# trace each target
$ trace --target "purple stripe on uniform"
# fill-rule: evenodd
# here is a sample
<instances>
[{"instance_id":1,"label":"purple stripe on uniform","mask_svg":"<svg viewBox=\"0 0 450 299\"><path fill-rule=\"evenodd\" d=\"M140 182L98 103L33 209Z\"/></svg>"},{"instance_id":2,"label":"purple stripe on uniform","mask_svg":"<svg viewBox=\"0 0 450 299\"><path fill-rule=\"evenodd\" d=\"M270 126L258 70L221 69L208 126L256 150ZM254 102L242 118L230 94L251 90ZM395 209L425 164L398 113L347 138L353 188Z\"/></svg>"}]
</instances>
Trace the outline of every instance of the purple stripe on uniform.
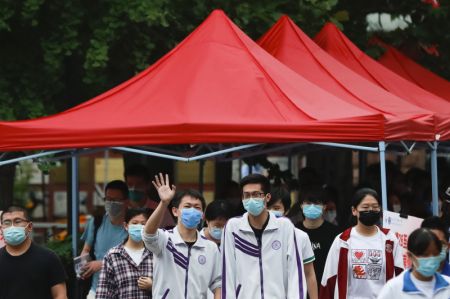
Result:
<instances>
[{"instance_id":1,"label":"purple stripe on uniform","mask_svg":"<svg viewBox=\"0 0 450 299\"><path fill-rule=\"evenodd\" d=\"M177 256L173 255L174 261L176 263L180 266L184 268L185 269L187 268L187 264L180 260Z\"/></svg>"},{"instance_id":2,"label":"purple stripe on uniform","mask_svg":"<svg viewBox=\"0 0 450 299\"><path fill-rule=\"evenodd\" d=\"M235 238L236 239L237 239L243 243L250 247L254 250L258 251L259 249L259 247L258 246L251 243L240 237L235 233L234 232L232 233Z\"/></svg>"},{"instance_id":3,"label":"purple stripe on uniform","mask_svg":"<svg viewBox=\"0 0 450 299\"><path fill-rule=\"evenodd\" d=\"M187 263L187 257L183 255L183 254L176 250L176 249L170 241L170 239L166 247L169 251L170 251L175 255L176 255L185 263Z\"/></svg>"},{"instance_id":4,"label":"purple stripe on uniform","mask_svg":"<svg viewBox=\"0 0 450 299\"><path fill-rule=\"evenodd\" d=\"M226 265L225 260L226 262L225 253L225 241L226 237L225 236L226 230L226 226L225 224L223 235L223 243L222 245L224 249L222 253L222 278L221 276L222 282L221 293L221 297L225 299L226 297L226 286L227 288L226 281Z\"/></svg>"},{"instance_id":5,"label":"purple stripe on uniform","mask_svg":"<svg viewBox=\"0 0 450 299\"><path fill-rule=\"evenodd\" d=\"M251 256L258 257L259 257L259 253L255 253L246 249L242 247L236 243L235 245L236 249L237 249L246 254Z\"/></svg>"},{"instance_id":6,"label":"purple stripe on uniform","mask_svg":"<svg viewBox=\"0 0 450 299\"><path fill-rule=\"evenodd\" d=\"M167 289L164 294L163 293L162 299L165 299L167 296L170 290L171 289Z\"/></svg>"},{"instance_id":7,"label":"purple stripe on uniform","mask_svg":"<svg viewBox=\"0 0 450 299\"><path fill-rule=\"evenodd\" d=\"M296 260L298 273L299 281L299 287L300 291L299 294L299 298L302 299L304 290L303 289L303 281L302 272L301 270L302 264L299 253L296 239L295 230L294 231L294 241L296 252Z\"/></svg>"},{"instance_id":8,"label":"purple stripe on uniform","mask_svg":"<svg viewBox=\"0 0 450 299\"><path fill-rule=\"evenodd\" d=\"M236 298L238 298L240 292L241 286L241 284L239 284L236 290Z\"/></svg>"},{"instance_id":9,"label":"purple stripe on uniform","mask_svg":"<svg viewBox=\"0 0 450 299\"><path fill-rule=\"evenodd\" d=\"M256 255L260 254L258 250L255 250L249 247L237 239L235 239L235 243L236 247L238 244L239 246L247 251L254 253Z\"/></svg>"}]
</instances>

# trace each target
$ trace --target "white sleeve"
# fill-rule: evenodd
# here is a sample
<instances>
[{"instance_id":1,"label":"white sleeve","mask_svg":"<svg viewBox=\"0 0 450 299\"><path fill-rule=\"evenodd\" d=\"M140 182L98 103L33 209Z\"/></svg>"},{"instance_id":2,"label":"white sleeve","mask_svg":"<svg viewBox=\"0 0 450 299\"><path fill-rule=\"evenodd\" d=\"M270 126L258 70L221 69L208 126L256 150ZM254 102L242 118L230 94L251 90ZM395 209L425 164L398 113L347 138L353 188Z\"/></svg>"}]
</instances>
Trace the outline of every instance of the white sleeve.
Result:
<instances>
[{"instance_id":1,"label":"white sleeve","mask_svg":"<svg viewBox=\"0 0 450 299\"><path fill-rule=\"evenodd\" d=\"M154 234L147 234L143 229L142 233L142 237L145 247L155 255L160 255L162 252L167 243L168 237L166 233L161 229L158 229L156 233Z\"/></svg>"},{"instance_id":2,"label":"white sleeve","mask_svg":"<svg viewBox=\"0 0 450 299\"><path fill-rule=\"evenodd\" d=\"M288 259L287 263L288 267L288 281L287 298L299 298L300 296L305 299L307 295L307 291L306 280L304 273L302 257L301 249L299 246L298 233L296 228L292 225L290 229L291 233L288 239Z\"/></svg>"},{"instance_id":3,"label":"white sleeve","mask_svg":"<svg viewBox=\"0 0 450 299\"><path fill-rule=\"evenodd\" d=\"M236 298L236 285L235 281L236 277L236 262L234 248L234 239L232 233L232 228L233 229L231 224L232 220L230 220L224 228L221 245L221 252L222 282L221 299Z\"/></svg>"},{"instance_id":4,"label":"white sleeve","mask_svg":"<svg viewBox=\"0 0 450 299\"><path fill-rule=\"evenodd\" d=\"M221 281L221 255L219 250L216 245L216 250L213 255L215 263L214 264L211 275L211 280L209 285L209 289L214 293L214 290L221 287L222 282Z\"/></svg>"},{"instance_id":5,"label":"white sleeve","mask_svg":"<svg viewBox=\"0 0 450 299\"><path fill-rule=\"evenodd\" d=\"M304 232L300 235L302 235L301 245L302 251L303 263L306 264L313 262L315 260L315 256L312 247L311 242L308 235Z\"/></svg>"}]
</instances>

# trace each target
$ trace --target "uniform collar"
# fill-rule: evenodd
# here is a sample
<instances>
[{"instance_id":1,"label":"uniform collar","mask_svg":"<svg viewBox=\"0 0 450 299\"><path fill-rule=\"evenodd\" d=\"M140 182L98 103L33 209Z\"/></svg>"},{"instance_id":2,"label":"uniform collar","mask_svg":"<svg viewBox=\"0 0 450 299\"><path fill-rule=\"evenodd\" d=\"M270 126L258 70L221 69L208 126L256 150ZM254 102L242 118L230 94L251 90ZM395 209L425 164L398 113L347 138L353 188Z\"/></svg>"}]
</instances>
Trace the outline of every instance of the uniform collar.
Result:
<instances>
[{"instance_id":1,"label":"uniform collar","mask_svg":"<svg viewBox=\"0 0 450 299\"><path fill-rule=\"evenodd\" d=\"M186 246L186 243L182 238L178 230L178 226L175 226L173 229L173 234L171 237L172 240L174 244L185 244ZM205 242L208 241L201 237L200 232L196 231L197 235L197 239L195 243L194 242L193 247L198 247L202 248L206 246Z\"/></svg>"},{"instance_id":2,"label":"uniform collar","mask_svg":"<svg viewBox=\"0 0 450 299\"><path fill-rule=\"evenodd\" d=\"M441 272L441 276L442 275L450 276L450 266L446 261L444 265L444 266Z\"/></svg>"},{"instance_id":3,"label":"uniform collar","mask_svg":"<svg viewBox=\"0 0 450 299\"><path fill-rule=\"evenodd\" d=\"M403 291L407 293L422 293L414 284L411 278L411 276L412 270L411 269L407 271L406 271L403 278ZM435 274L435 280L434 293L435 293L441 289L445 288L449 286L449 284L440 274L436 273Z\"/></svg>"},{"instance_id":4,"label":"uniform collar","mask_svg":"<svg viewBox=\"0 0 450 299\"><path fill-rule=\"evenodd\" d=\"M248 212L247 212L242 215L243 220L239 226L239 230L246 232L253 232L253 230L250 225L248 217ZM279 226L278 221L274 215L269 212L269 221L264 231L275 230L279 228Z\"/></svg>"}]
</instances>

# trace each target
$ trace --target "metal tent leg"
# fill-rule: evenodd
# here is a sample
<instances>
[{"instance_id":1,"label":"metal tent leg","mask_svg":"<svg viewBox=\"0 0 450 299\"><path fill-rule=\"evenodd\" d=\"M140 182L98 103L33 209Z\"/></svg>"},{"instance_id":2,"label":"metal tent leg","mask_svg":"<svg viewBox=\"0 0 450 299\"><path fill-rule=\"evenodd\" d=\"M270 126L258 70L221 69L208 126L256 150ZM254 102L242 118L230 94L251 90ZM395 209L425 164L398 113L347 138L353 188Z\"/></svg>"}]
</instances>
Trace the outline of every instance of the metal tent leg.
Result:
<instances>
[{"instance_id":1,"label":"metal tent leg","mask_svg":"<svg viewBox=\"0 0 450 299\"><path fill-rule=\"evenodd\" d=\"M438 180L437 159L437 151L438 143L439 142L435 141L431 144L430 142L429 144L431 148L431 168L432 190L432 212L434 216L439 216L438 201Z\"/></svg>"},{"instance_id":2,"label":"metal tent leg","mask_svg":"<svg viewBox=\"0 0 450 299\"><path fill-rule=\"evenodd\" d=\"M71 183L72 189L71 187L72 208L71 221L72 223L71 227L72 229L71 233L72 239L72 253L75 258L78 254L78 243L79 221L79 186L78 182L79 176L78 160L79 160L78 156L73 155L71 159L72 173L71 179Z\"/></svg>"},{"instance_id":3,"label":"metal tent leg","mask_svg":"<svg viewBox=\"0 0 450 299\"><path fill-rule=\"evenodd\" d=\"M380 167L381 179L381 188L382 206L383 210L388 210L387 197L387 189L386 168L386 161L385 152L386 146L384 141L380 141L379 144Z\"/></svg>"}]
</instances>

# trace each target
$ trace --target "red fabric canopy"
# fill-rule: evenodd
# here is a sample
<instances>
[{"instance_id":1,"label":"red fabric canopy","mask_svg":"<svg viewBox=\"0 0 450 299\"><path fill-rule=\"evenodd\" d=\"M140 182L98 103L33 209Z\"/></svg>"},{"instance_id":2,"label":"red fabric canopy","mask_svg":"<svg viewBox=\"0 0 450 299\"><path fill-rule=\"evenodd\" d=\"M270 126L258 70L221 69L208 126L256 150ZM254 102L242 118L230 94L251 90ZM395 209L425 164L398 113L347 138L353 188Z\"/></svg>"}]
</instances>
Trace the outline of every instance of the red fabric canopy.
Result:
<instances>
[{"instance_id":1,"label":"red fabric canopy","mask_svg":"<svg viewBox=\"0 0 450 299\"><path fill-rule=\"evenodd\" d=\"M450 101L450 82L430 71L406 56L392 46L384 45L386 51L384 55L379 58L379 62L402 77L431 92L440 97Z\"/></svg>"},{"instance_id":2,"label":"red fabric canopy","mask_svg":"<svg viewBox=\"0 0 450 299\"><path fill-rule=\"evenodd\" d=\"M393 140L434 140L434 114L431 112L410 103L390 93L360 76L333 58L312 41L289 17L284 16L257 42L266 50L282 62L312 82L352 104L384 114L387 120L386 125L386 139Z\"/></svg>"},{"instance_id":3,"label":"red fabric canopy","mask_svg":"<svg viewBox=\"0 0 450 299\"><path fill-rule=\"evenodd\" d=\"M322 141L374 141L383 139L384 116L350 104L328 93L292 71L261 48L247 36L221 11L214 11L200 26L175 48L146 70L128 81L89 101L59 114L34 120L0 123L0 150L49 149L128 145L197 143Z\"/></svg>"},{"instance_id":4,"label":"red fabric canopy","mask_svg":"<svg viewBox=\"0 0 450 299\"><path fill-rule=\"evenodd\" d=\"M450 140L450 104L445 100L425 90L391 71L364 53L359 49L332 23L327 23L315 37L315 42L335 58L365 78L392 93L418 106L436 113L436 129L442 140Z\"/></svg>"}]
</instances>

